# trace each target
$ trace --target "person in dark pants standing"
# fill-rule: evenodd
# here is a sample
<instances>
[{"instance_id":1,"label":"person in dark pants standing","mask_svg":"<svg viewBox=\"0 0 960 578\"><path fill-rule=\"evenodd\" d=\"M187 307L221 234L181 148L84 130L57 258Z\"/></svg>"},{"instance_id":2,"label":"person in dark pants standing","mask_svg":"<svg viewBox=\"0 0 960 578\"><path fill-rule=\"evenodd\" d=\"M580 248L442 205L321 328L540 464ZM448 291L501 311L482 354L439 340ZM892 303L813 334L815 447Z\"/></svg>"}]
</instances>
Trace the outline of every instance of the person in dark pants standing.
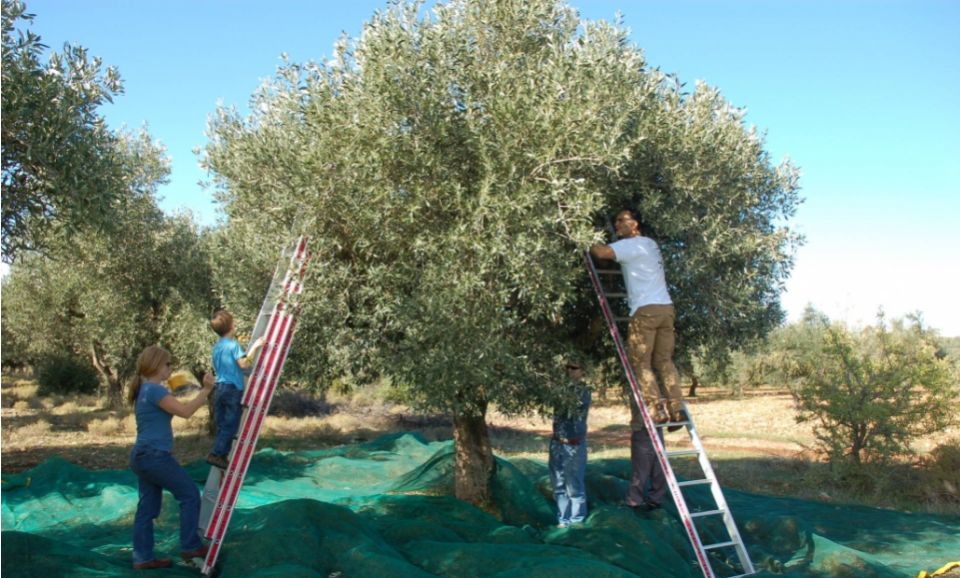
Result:
<instances>
[{"instance_id":1,"label":"person in dark pants standing","mask_svg":"<svg viewBox=\"0 0 960 578\"><path fill-rule=\"evenodd\" d=\"M625 501L626 505L638 512L645 512L660 508L666 495L667 488L665 475L656 455L650 435L645 427L631 431L631 455L632 475Z\"/></svg>"},{"instance_id":2,"label":"person in dark pants standing","mask_svg":"<svg viewBox=\"0 0 960 578\"><path fill-rule=\"evenodd\" d=\"M587 515L587 503L585 483L585 475L587 456L587 420L591 399L590 389L583 380L584 372L582 365L575 362L568 362L566 366L569 383L578 401L577 406L570 411L556 411L553 422L553 433L549 448L549 468L550 480L558 510L558 527L565 528L572 524L582 523Z\"/></svg>"}]
</instances>

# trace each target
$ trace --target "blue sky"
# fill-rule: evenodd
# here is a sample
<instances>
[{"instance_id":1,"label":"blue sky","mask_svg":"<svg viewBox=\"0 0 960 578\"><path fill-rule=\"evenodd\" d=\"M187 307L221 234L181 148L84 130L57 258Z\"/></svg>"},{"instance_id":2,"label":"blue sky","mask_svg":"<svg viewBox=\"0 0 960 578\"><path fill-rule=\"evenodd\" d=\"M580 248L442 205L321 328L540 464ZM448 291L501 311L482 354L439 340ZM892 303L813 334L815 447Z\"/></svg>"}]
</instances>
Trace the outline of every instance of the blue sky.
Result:
<instances>
[{"instance_id":1,"label":"blue sky","mask_svg":"<svg viewBox=\"0 0 960 578\"><path fill-rule=\"evenodd\" d=\"M958 296L960 237L960 49L960 1L944 0L582 0L570 2L588 19L613 19L618 10L651 64L678 76L691 87L697 79L718 87L733 104L748 109L747 122L767 131L767 148L776 162L787 156L801 168L803 204L790 225L807 237L782 300L793 320L808 302L834 318L856 325L870 322L881 306L890 317L921 310L927 323L947 335L960 335ZM85 46L106 64L119 67L126 91L102 111L112 126L147 127L153 136L166 146L172 161L171 182L160 190L166 211L191 210L202 223L213 224L218 217L208 192L197 184L205 178L191 149L204 146L206 120L220 102L245 110L247 100L263 79L272 76L284 51L294 62L325 59L341 32L355 37L372 12L385 6L385 1L231 0L27 0L29 11L37 15L33 28L55 50L67 41Z\"/></svg>"}]
</instances>

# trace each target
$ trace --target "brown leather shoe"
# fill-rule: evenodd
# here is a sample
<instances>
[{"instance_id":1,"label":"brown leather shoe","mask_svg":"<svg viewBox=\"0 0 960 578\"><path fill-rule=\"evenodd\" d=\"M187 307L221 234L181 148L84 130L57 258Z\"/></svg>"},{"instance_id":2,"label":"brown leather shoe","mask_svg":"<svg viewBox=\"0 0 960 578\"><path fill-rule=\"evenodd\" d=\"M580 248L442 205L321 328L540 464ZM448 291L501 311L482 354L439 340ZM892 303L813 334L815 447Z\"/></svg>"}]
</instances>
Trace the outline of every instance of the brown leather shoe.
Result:
<instances>
[{"instance_id":1,"label":"brown leather shoe","mask_svg":"<svg viewBox=\"0 0 960 578\"><path fill-rule=\"evenodd\" d=\"M181 558L185 561L189 562L196 558L201 558L205 559L209 550L209 546L204 544L199 548L194 550L181 552Z\"/></svg>"},{"instance_id":2,"label":"brown leather shoe","mask_svg":"<svg viewBox=\"0 0 960 578\"><path fill-rule=\"evenodd\" d=\"M670 421L669 414L662 411L656 411L651 413L650 417L656 425L661 425Z\"/></svg>"},{"instance_id":3,"label":"brown leather shoe","mask_svg":"<svg viewBox=\"0 0 960 578\"><path fill-rule=\"evenodd\" d=\"M229 469L229 463L226 456L221 456L211 453L207 455L206 461L207 463L223 470Z\"/></svg>"},{"instance_id":4,"label":"brown leather shoe","mask_svg":"<svg viewBox=\"0 0 960 578\"><path fill-rule=\"evenodd\" d=\"M153 569L170 568L173 564L171 559L155 559L145 562L133 564L133 568L137 570L146 570Z\"/></svg>"}]
</instances>

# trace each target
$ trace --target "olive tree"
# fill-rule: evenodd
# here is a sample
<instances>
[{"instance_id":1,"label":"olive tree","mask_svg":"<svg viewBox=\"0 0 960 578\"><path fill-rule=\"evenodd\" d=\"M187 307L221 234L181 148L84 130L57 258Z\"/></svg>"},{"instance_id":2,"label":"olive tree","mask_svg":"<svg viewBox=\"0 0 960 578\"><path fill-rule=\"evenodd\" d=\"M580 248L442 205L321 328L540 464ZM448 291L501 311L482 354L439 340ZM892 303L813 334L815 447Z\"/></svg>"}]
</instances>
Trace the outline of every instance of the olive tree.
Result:
<instances>
[{"instance_id":1,"label":"olive tree","mask_svg":"<svg viewBox=\"0 0 960 578\"><path fill-rule=\"evenodd\" d=\"M910 443L919 436L943 430L957 422L954 409L959 395L957 366L940 354L937 334L924 327L918 318L898 319L888 322L881 316L875 325L855 331L837 323L802 324L779 331L775 343L782 352L781 363L784 373L793 383L792 391L799 411L798 422L812 422L821 449L836 463L848 462L858 466L865 463L881 463L895 456L912 453Z\"/></svg>"},{"instance_id":2,"label":"olive tree","mask_svg":"<svg viewBox=\"0 0 960 578\"><path fill-rule=\"evenodd\" d=\"M252 97L250 117L222 108L211 125L206 161L213 171L235 245L245 247L251 269L262 270L282 238L301 231L309 232L316 253L293 362L305 363L318 376L390 376L401 393L418 408L451 414L454 424L457 497L488 505L494 464L484 417L491 403L506 412L524 412L555 402L561 359L576 347L578 327L594 307L582 265L583 251L603 237L596 224L627 202L657 216L658 232L665 236L674 280L692 296L695 282L716 273L736 286L707 297L685 317L692 330L724 326L707 317L776 316L775 291L789 267L790 234L774 223L796 203L792 168L770 166L759 136L743 127L740 113L726 110L717 92L704 89L688 99L669 77L650 67L619 24L580 21L575 10L552 0L500 0L492 2L453 1L424 12L419 4L397 3L373 16L358 39L342 39L327 62L288 63ZM699 137L713 132L722 158L713 161L714 146L699 145ZM700 171L722 171L714 181ZM765 298L760 308L750 299Z\"/></svg>"},{"instance_id":3,"label":"olive tree","mask_svg":"<svg viewBox=\"0 0 960 578\"><path fill-rule=\"evenodd\" d=\"M118 151L117 136L106 125L97 109L122 90L119 74L113 67L103 68L99 58L89 56L83 47L66 45L61 52L48 53L39 36L27 28L34 16L26 12L25 3L15 0L2 0L2 187L2 249L4 260L11 263L22 250L42 250L55 241L51 238L86 229L109 229L123 207L124 160Z\"/></svg>"},{"instance_id":4,"label":"olive tree","mask_svg":"<svg viewBox=\"0 0 960 578\"><path fill-rule=\"evenodd\" d=\"M160 342L171 348L178 361L193 368L203 367L211 338L205 322L211 310L212 297L207 260L199 231L188 215L168 217L155 205L155 189L169 171L163 153L146 135L120 137L121 155L126 159L125 174L126 196L125 207L108 235L91 229L49 244L45 253L24 252L13 265L3 288L4 338L19 344L21 352L33 363L47 358L69 356L84 358L97 370L111 406L121 405L123 383L132 374L137 354L145 345Z\"/></svg>"}]
</instances>

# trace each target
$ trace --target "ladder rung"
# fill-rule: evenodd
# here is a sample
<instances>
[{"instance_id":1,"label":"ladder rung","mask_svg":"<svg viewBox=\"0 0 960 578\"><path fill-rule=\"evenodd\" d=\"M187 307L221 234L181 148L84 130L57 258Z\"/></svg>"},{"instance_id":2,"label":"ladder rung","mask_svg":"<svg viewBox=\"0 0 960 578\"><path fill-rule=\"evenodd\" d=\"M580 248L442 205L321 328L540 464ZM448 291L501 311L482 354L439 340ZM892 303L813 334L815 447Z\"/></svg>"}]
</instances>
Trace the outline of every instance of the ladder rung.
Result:
<instances>
[{"instance_id":1,"label":"ladder rung","mask_svg":"<svg viewBox=\"0 0 960 578\"><path fill-rule=\"evenodd\" d=\"M628 322L630 321L630 317L614 317L615 322Z\"/></svg>"},{"instance_id":2,"label":"ladder rung","mask_svg":"<svg viewBox=\"0 0 960 578\"><path fill-rule=\"evenodd\" d=\"M697 480L678 482L678 486L681 487L700 485L704 485L712 483L709 479L701 479Z\"/></svg>"},{"instance_id":3,"label":"ladder rung","mask_svg":"<svg viewBox=\"0 0 960 578\"><path fill-rule=\"evenodd\" d=\"M675 450L666 452L667 457L697 456L700 454L699 450L692 449L690 450Z\"/></svg>"},{"instance_id":4,"label":"ladder rung","mask_svg":"<svg viewBox=\"0 0 960 578\"><path fill-rule=\"evenodd\" d=\"M597 273L602 274L606 274L610 275L615 274L622 274L622 271L619 269L599 269L598 268Z\"/></svg>"},{"instance_id":5,"label":"ladder rung","mask_svg":"<svg viewBox=\"0 0 960 578\"><path fill-rule=\"evenodd\" d=\"M705 546L703 546L703 550L710 550L722 548L727 547L736 546L738 542L732 541L717 543Z\"/></svg>"},{"instance_id":6,"label":"ladder rung","mask_svg":"<svg viewBox=\"0 0 960 578\"><path fill-rule=\"evenodd\" d=\"M721 509L712 510L699 512L691 512L691 517L694 518L709 516L714 515L719 515L725 513L725 510Z\"/></svg>"},{"instance_id":7,"label":"ladder rung","mask_svg":"<svg viewBox=\"0 0 960 578\"><path fill-rule=\"evenodd\" d=\"M604 293L607 298L625 298L628 296L626 293L620 292L612 292L608 293Z\"/></svg>"}]
</instances>

